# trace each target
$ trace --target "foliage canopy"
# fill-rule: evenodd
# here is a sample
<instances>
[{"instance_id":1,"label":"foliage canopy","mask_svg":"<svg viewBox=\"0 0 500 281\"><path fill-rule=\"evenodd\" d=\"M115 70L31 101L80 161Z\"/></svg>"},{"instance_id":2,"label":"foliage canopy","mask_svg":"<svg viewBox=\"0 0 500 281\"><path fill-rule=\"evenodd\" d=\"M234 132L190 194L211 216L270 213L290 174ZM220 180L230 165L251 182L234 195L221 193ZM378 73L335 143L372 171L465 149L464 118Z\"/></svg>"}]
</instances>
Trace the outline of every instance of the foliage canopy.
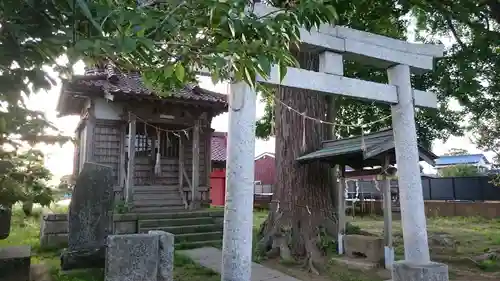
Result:
<instances>
[{"instance_id":1,"label":"foliage canopy","mask_svg":"<svg viewBox=\"0 0 500 281\"><path fill-rule=\"evenodd\" d=\"M0 103L0 145L13 144L17 147L25 142L54 141L61 139L47 136L47 128L55 129L40 112L29 110L24 103L30 93L48 89L57 83L44 66L58 70L63 77L68 77L75 62L83 58L87 64L103 64L111 62L124 70L140 70L150 85L161 93L168 94L171 90L194 80L200 68L208 69L214 82L230 79L232 75L251 84L257 74L266 76L271 64L278 64L282 70L297 63L289 51L298 41L298 26L310 28L321 23L330 22L406 40L408 27L413 23L417 41L435 42L438 37L452 37L453 41L443 58L436 62L436 72L413 77L414 86L424 90L429 89L437 92L440 103L439 111L417 110L417 127L421 143L429 147L433 139L462 133L463 128L460 123L467 116L480 127L498 119L495 109L500 107L500 55L500 3L495 0L472 1L390 0L350 0L266 1L271 5L280 8L280 12L261 17L252 12L252 0L212 0L166 1L152 5L137 6L136 1L98 0L94 1L32 0L21 1L7 0L1 2L0 57ZM369 122L389 114L388 106L368 104L338 97L341 109L336 120L345 123L357 124ZM354 63L346 63L346 76L382 82L386 81L385 71L360 66ZM266 114L258 124L258 135L265 138L272 134L273 100L266 94ZM336 135L347 136L360 133L360 127L349 130L340 127ZM363 128L366 131L374 131L389 125L389 121ZM456 100L464 107L457 111L450 109L450 100ZM4 150L1 159L13 159L16 154ZM68 60L59 60L65 54Z\"/></svg>"}]
</instances>

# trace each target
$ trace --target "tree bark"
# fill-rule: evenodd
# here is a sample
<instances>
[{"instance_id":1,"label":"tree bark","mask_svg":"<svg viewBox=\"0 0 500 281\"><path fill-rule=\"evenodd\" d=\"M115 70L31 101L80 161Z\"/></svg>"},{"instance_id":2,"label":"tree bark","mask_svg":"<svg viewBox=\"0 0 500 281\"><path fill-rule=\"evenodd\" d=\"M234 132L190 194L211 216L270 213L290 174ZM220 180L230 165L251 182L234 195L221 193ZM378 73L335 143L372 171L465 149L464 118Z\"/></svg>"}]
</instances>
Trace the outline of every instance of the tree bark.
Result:
<instances>
[{"instance_id":1,"label":"tree bark","mask_svg":"<svg viewBox=\"0 0 500 281\"><path fill-rule=\"evenodd\" d=\"M276 139L276 169L277 177L270 212L267 219L261 227L260 232L262 238L257 245L259 250L270 255L279 255L284 260L302 259L312 272L318 273L315 265L323 261L323 253L319 245L321 234L328 233L330 238L336 237L337 223L334 213L335 191L329 172L331 169L328 164L316 162L307 164L300 164L295 160L299 156L320 148L322 141L330 137L332 133L327 126L304 118L281 104L276 103L276 123L275 127ZM324 96L311 91L280 87L277 91L277 98L291 107L305 113L309 116L319 119L324 120L328 113L328 102ZM298 53L297 57L303 69L318 70L318 56L308 53Z\"/></svg>"}]
</instances>

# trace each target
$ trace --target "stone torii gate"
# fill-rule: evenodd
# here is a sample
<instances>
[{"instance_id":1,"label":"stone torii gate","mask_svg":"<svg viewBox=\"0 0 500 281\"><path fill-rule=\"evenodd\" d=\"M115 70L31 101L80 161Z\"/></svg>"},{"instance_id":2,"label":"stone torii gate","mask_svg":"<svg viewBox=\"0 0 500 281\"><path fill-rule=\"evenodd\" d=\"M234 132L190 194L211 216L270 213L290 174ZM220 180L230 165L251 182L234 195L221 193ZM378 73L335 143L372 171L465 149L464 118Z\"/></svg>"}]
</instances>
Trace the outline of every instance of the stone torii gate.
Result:
<instances>
[{"instance_id":1,"label":"stone torii gate","mask_svg":"<svg viewBox=\"0 0 500 281\"><path fill-rule=\"evenodd\" d=\"M256 82L315 91L328 95L338 95L390 104L392 116L397 164L398 168L405 260L393 264L393 281L414 280L448 280L448 270L446 265L432 262L430 260L418 154L414 107L437 108L437 98L434 93L412 89L410 77L411 73L422 73L433 70L433 58L443 57L443 45L416 44L339 26L322 25L319 29L308 31L301 29L301 48L310 49L320 54L319 72L289 67L286 76L280 81L278 67L273 67L268 78L259 77ZM226 197L223 248L222 281L251 281L254 167L256 96L255 89L242 82L237 82L230 85L227 173L227 192ZM385 84L345 77L343 75L343 59L349 59L387 69L389 81ZM259 15L266 15L276 9L262 4L256 4L254 12Z\"/></svg>"}]
</instances>

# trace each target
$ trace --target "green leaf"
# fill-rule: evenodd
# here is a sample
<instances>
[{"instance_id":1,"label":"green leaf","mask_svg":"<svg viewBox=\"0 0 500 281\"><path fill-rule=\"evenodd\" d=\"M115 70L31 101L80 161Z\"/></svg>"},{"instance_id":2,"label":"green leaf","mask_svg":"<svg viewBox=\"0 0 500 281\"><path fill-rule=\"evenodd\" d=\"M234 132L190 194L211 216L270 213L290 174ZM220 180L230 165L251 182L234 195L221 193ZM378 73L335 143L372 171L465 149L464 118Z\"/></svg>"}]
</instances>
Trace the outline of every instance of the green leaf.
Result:
<instances>
[{"instance_id":1,"label":"green leaf","mask_svg":"<svg viewBox=\"0 0 500 281\"><path fill-rule=\"evenodd\" d=\"M247 82L252 88L255 88L255 78L251 73L250 69L248 67L244 67L244 71Z\"/></svg>"},{"instance_id":2,"label":"green leaf","mask_svg":"<svg viewBox=\"0 0 500 281\"><path fill-rule=\"evenodd\" d=\"M124 37L122 43L122 50L126 53L130 53L134 51L135 51L136 47L136 40L132 38L128 37Z\"/></svg>"},{"instance_id":3,"label":"green leaf","mask_svg":"<svg viewBox=\"0 0 500 281\"><path fill-rule=\"evenodd\" d=\"M183 82L185 77L185 71L184 67L181 63L177 63L175 68L175 72L177 79L181 82Z\"/></svg>"},{"instance_id":4,"label":"green leaf","mask_svg":"<svg viewBox=\"0 0 500 281\"><path fill-rule=\"evenodd\" d=\"M172 65L167 65L164 69L163 73L165 78L167 78L171 77L174 71L174 66Z\"/></svg>"},{"instance_id":5,"label":"green leaf","mask_svg":"<svg viewBox=\"0 0 500 281\"><path fill-rule=\"evenodd\" d=\"M217 45L216 50L221 51L227 51L229 47L229 40L225 39L227 40L224 40Z\"/></svg>"},{"instance_id":6,"label":"green leaf","mask_svg":"<svg viewBox=\"0 0 500 281\"><path fill-rule=\"evenodd\" d=\"M264 73L268 74L266 75L268 76L271 70L271 64L269 60L266 56L261 55L260 57L259 55L258 61L259 65Z\"/></svg>"},{"instance_id":7,"label":"green leaf","mask_svg":"<svg viewBox=\"0 0 500 281\"><path fill-rule=\"evenodd\" d=\"M84 40L78 40L75 44L74 46L75 50L82 52L85 52L89 50L94 48L94 45L92 41L87 39L82 39Z\"/></svg>"},{"instance_id":8,"label":"green leaf","mask_svg":"<svg viewBox=\"0 0 500 281\"><path fill-rule=\"evenodd\" d=\"M280 82L283 81L284 77L286 76L287 70L287 65L281 62L279 64L279 68Z\"/></svg>"},{"instance_id":9,"label":"green leaf","mask_svg":"<svg viewBox=\"0 0 500 281\"><path fill-rule=\"evenodd\" d=\"M78 5L85 16L100 33L103 33L103 31L100 25L95 21L89 8L86 1L84 0L76 0ZM73 8L76 9L76 7Z\"/></svg>"},{"instance_id":10,"label":"green leaf","mask_svg":"<svg viewBox=\"0 0 500 281\"><path fill-rule=\"evenodd\" d=\"M336 11L335 7L331 5L327 5L327 8L333 17L334 20L338 20L339 17L338 16L337 9Z\"/></svg>"},{"instance_id":11,"label":"green leaf","mask_svg":"<svg viewBox=\"0 0 500 281\"><path fill-rule=\"evenodd\" d=\"M233 20L229 19L228 20L228 26L230 31L233 38L235 37L235 29Z\"/></svg>"},{"instance_id":12,"label":"green leaf","mask_svg":"<svg viewBox=\"0 0 500 281\"><path fill-rule=\"evenodd\" d=\"M217 71L214 70L211 74L211 80L214 85L218 83L219 81L219 76L217 72Z\"/></svg>"},{"instance_id":13,"label":"green leaf","mask_svg":"<svg viewBox=\"0 0 500 281\"><path fill-rule=\"evenodd\" d=\"M154 40L147 38L140 38L139 41L143 45L149 50L153 50L154 48L154 44L155 44Z\"/></svg>"}]
</instances>

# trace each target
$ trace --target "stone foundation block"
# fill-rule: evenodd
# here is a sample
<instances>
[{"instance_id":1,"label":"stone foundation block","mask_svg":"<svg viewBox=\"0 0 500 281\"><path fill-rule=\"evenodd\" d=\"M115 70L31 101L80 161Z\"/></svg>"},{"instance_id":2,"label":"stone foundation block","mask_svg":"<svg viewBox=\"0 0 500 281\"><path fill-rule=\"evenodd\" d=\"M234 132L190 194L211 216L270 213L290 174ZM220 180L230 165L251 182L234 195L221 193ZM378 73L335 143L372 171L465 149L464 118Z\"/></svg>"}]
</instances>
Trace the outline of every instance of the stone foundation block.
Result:
<instances>
[{"instance_id":1,"label":"stone foundation block","mask_svg":"<svg viewBox=\"0 0 500 281\"><path fill-rule=\"evenodd\" d=\"M392 270L392 281L449 281L448 266L445 264L435 262L431 262L426 264L418 264L407 261L398 261L393 263Z\"/></svg>"},{"instance_id":2,"label":"stone foundation block","mask_svg":"<svg viewBox=\"0 0 500 281\"><path fill-rule=\"evenodd\" d=\"M159 254L159 238L157 235L143 234L128 234L124 235L109 235L107 238L106 263L105 270L105 281L158 281L158 270L160 257Z\"/></svg>"},{"instance_id":3,"label":"stone foundation block","mask_svg":"<svg viewBox=\"0 0 500 281\"><path fill-rule=\"evenodd\" d=\"M174 234L169 233L162 231L149 231L148 234L153 235L159 235L159 256L158 281L173 281L174 254L174 238L175 238Z\"/></svg>"},{"instance_id":4,"label":"stone foundation block","mask_svg":"<svg viewBox=\"0 0 500 281\"><path fill-rule=\"evenodd\" d=\"M124 234L133 234L137 233L137 221L115 221L114 224L114 233L115 235Z\"/></svg>"},{"instance_id":5,"label":"stone foundation block","mask_svg":"<svg viewBox=\"0 0 500 281\"><path fill-rule=\"evenodd\" d=\"M30 270L31 246L15 246L13 247L0 247L0 280L5 281L30 281Z\"/></svg>"},{"instance_id":6,"label":"stone foundation block","mask_svg":"<svg viewBox=\"0 0 500 281\"><path fill-rule=\"evenodd\" d=\"M382 263L384 260L384 243L382 238L372 236L354 235L345 235L343 239L344 245L344 250L347 256L353 258L357 258L364 257L368 261L376 263Z\"/></svg>"}]
</instances>

